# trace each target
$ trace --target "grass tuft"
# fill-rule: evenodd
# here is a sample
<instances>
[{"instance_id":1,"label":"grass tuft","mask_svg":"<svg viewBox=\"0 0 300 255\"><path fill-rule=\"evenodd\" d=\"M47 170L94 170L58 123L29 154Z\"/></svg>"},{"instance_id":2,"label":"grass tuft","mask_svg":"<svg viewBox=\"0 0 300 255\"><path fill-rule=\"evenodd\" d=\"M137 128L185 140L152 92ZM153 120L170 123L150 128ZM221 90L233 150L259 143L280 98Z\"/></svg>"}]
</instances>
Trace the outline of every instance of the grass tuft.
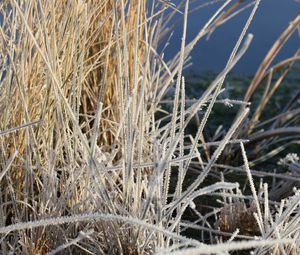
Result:
<instances>
[{"instance_id":1,"label":"grass tuft","mask_svg":"<svg viewBox=\"0 0 300 255\"><path fill-rule=\"evenodd\" d=\"M271 49L248 88L243 100L228 99L220 100L223 84L228 74L246 52L253 37L247 30L261 2L256 0L251 4L226 0L191 41L187 41L188 22L190 3L184 0L176 6L171 2L156 0L72 0L9 0L0 2L0 246L1 254L200 254L228 254L232 251L253 249L254 254L299 254L299 200L299 190L295 189L278 202L267 183L258 182L256 175L271 176L275 188L279 178L290 182L291 177L286 174L255 171L252 167L264 162L291 144L299 144L299 92L295 95L277 116L261 121L267 103L299 57L299 51L292 57L270 68L272 62L290 36L296 31L300 23L299 14L291 23ZM248 8L252 10L224 69L196 100L189 100L183 70L189 63L191 52L197 42L243 10ZM205 132L215 105L220 103L226 106L237 104L240 108L228 130L218 131L212 139L206 139ZM184 18L181 48L171 60L166 61L163 53L158 50L169 33L174 14ZM265 82L266 86L260 104L253 110L249 107L253 95ZM229 175L232 169L245 175L249 181L244 188ZM292 162L286 160L282 167L287 167L294 173L298 171L299 159L294 154ZM248 225L232 217L232 212L247 217L255 229L248 232ZM194 134L188 134L187 130L196 118L199 124ZM171 109L164 107L166 97L172 88ZM269 127L261 132L260 128L265 125Z\"/></svg>"}]
</instances>

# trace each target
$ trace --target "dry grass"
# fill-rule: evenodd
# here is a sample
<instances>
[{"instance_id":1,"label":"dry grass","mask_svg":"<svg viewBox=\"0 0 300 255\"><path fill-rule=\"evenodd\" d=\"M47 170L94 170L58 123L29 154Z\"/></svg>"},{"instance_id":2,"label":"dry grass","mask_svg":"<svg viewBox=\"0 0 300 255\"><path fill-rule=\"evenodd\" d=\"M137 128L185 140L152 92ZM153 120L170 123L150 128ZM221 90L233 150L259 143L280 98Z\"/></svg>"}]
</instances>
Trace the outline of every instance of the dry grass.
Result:
<instances>
[{"instance_id":1,"label":"dry grass","mask_svg":"<svg viewBox=\"0 0 300 255\"><path fill-rule=\"evenodd\" d=\"M231 0L225 2L190 43L186 43L186 37L189 1L183 1L179 6L183 14L183 32L181 49L173 59L166 63L162 54L157 52L159 43L169 33L167 21L180 10L163 1L129 0L76 0L72 1L24 0L1 1L0 10L3 20L0 29L0 171L0 226L1 254L151 254L155 252L191 254L187 248L202 254L204 246L209 253L226 254L230 251L258 247L255 254L264 254L269 250L279 251L286 250L286 254L297 254L300 245L296 241L299 234L299 204L298 193L282 204L275 218L270 211L267 190L256 194L255 188L243 144L235 138L238 129L248 117L249 109L243 106L225 136L214 144L216 148L205 163L199 143L203 137L203 131L227 74L244 54L252 39L251 35L246 36L248 27L257 9L259 1L255 1L252 11L226 66L207 89L205 93L191 105L187 106L185 100L185 84L182 71L195 44L224 22L237 7ZM189 228L204 226L211 237L211 243L223 241L218 237L221 232L210 225L210 218L217 216L221 209L213 208L205 215L201 214L194 202L196 198L206 195L221 197L230 204L234 196L239 195L242 202L245 198L236 184L222 180L206 185L202 185L229 143L240 145L258 216L254 216L261 233L261 240L244 243L232 242L234 238L246 238L237 232L227 233L231 238L224 244L202 245L207 239L203 236L195 240L182 236L186 224L182 218L187 210L193 210L199 218ZM156 113L163 112L160 103L168 89L175 85L173 110L160 120ZM186 145L185 129L200 110L204 114L195 137ZM201 172L188 188L184 188L184 181L191 164L196 162L201 166ZM266 72L266 63L250 86L255 89ZM293 32L299 24L297 18L287 31ZM235 229L230 226L220 230L231 231ZM297 60L297 55L287 63ZM264 206L259 202L264 197Z\"/></svg>"}]
</instances>

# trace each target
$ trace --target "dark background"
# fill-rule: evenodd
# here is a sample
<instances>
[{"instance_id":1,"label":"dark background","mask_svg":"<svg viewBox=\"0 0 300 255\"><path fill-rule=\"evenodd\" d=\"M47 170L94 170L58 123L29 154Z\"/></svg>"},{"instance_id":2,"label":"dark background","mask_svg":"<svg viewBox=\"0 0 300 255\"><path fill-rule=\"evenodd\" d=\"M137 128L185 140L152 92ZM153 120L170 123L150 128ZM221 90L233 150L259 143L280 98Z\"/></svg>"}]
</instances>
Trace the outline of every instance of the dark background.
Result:
<instances>
[{"instance_id":1,"label":"dark background","mask_svg":"<svg viewBox=\"0 0 300 255\"><path fill-rule=\"evenodd\" d=\"M234 73L247 74L254 74L266 54L275 41L289 24L289 22L299 14L300 8L300 3L294 0L262 0L254 18L248 32L253 33L254 37L251 46L246 54L233 70ZM204 37L194 49L192 53L192 58L193 66L186 71L200 72L207 71L218 72L224 68L232 50L253 7L251 7L239 14L217 29L208 40ZM204 25L215 11L226 1L222 1L202 8L196 12L192 12L189 16L188 23L188 27L187 44L193 38ZM165 51L166 60L168 59L179 51L181 42L183 18L181 14L176 14L174 25L175 31L169 46ZM275 61L291 56L300 47L299 31L297 31L283 49L278 57ZM198 5L204 4L208 0L197 0L191 3L190 9ZM246 0L245 3L249 3L251 0ZM173 0L175 4L179 0Z\"/></svg>"}]
</instances>

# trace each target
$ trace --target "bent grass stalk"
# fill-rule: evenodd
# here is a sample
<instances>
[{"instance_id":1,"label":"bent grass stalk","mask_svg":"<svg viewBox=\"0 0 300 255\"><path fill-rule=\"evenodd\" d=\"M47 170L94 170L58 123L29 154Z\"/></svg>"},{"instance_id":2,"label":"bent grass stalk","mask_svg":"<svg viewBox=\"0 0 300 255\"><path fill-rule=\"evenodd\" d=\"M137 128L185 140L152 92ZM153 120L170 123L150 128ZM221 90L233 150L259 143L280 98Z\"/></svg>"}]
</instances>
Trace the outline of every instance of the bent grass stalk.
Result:
<instances>
[{"instance_id":1,"label":"bent grass stalk","mask_svg":"<svg viewBox=\"0 0 300 255\"><path fill-rule=\"evenodd\" d=\"M176 7L154 0L150 6L147 0L93 0L83 1L11 0L1 2L0 12L3 18L0 28L0 111L0 177L1 253L6 254L55 254L60 253L152 254L163 249L168 253L208 252L217 253L263 246L255 249L258 255L276 248L276 243L281 251L297 245L298 221L293 215L299 207L295 197L290 199L288 203L282 205L277 218L273 218L268 202L268 189L264 186L265 212L258 211L258 218L262 231L262 240L237 243L234 239L243 237L237 230L232 233L224 233L230 240L226 243L206 246L202 227L198 240L184 237L182 226L198 226L199 220L206 226L212 226L211 217L218 217L219 208L209 208L207 215L202 215L201 206L195 202L198 197L206 195L234 199L238 184L220 180L203 187L204 180L218 167L217 161L227 146L241 143L245 164L249 166L243 144L247 147L246 137L235 139L235 134L249 114L249 91L245 101L218 100L226 76L246 52L252 39L251 34L242 42L260 2L256 1L225 68L208 87L201 97L188 104L183 68L188 64L190 53L198 41L206 35L212 33L224 12L231 18L241 10L231 14L233 0L228 0L221 5L195 37L187 42L189 1L184 1ZM243 107L230 128L220 140L202 143L200 139L215 103L233 103ZM167 63L163 54L157 50L168 30L168 20L182 12L184 17L181 49ZM187 143L186 130L197 114L204 111L197 134ZM279 129L253 135L253 140L277 135L298 134L298 129ZM170 113L161 108L167 90L175 85L175 92ZM185 187L185 182L195 163L203 167L190 186ZM200 219L188 225L182 220L189 207ZM251 86L255 90L266 71L267 59ZM298 25L297 18L282 36L287 40ZM214 148L208 162L202 160L202 148ZM221 243L222 231L215 229L209 233ZM251 181L253 196L257 204L262 200ZM299 59L296 55L282 64L290 64ZM277 52L282 46L275 45L272 52ZM161 118L157 114L161 112L167 115ZM240 199L248 198L239 193ZM247 174L253 174L248 166ZM177 171L174 179L172 172Z\"/></svg>"}]
</instances>

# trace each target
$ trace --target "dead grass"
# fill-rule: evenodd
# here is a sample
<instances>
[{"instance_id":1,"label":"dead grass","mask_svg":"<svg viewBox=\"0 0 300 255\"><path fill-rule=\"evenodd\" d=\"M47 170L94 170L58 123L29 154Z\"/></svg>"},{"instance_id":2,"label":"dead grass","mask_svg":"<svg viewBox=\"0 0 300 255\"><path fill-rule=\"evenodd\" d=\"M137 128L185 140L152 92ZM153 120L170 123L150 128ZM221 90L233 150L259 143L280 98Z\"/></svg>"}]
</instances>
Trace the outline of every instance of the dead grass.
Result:
<instances>
[{"instance_id":1,"label":"dead grass","mask_svg":"<svg viewBox=\"0 0 300 255\"><path fill-rule=\"evenodd\" d=\"M255 248L256 254L265 254L266 250L278 252L286 249L286 254L297 254L299 244L296 240L299 234L298 217L299 204L298 193L282 204L275 218L269 209L268 188L257 194L241 138L236 140L236 132L249 116L249 108L242 107L231 127L224 137L214 143L215 149L204 163L200 142L207 147L203 137L203 130L220 93L227 74L245 53L252 39L252 35L247 35L247 29L259 5L259 1L255 1L252 11L226 66L198 100L186 106L185 85L182 71L195 44L222 23L238 6L229 0L224 3L191 42L186 42L189 1L184 1L179 5L183 14L183 32L181 49L171 61L166 64L162 53L157 52L158 44L169 31L167 21L169 17L179 13L177 8L163 1L129 0L91 0L83 1L12 0L0 2L0 10L3 20L0 28L0 183L0 226L1 254L119 254L188 253L190 248L203 254L203 247L216 254L227 254L231 250ZM205 226L208 233L221 233L210 225L210 217L216 217L221 209L213 208L206 215L202 215L194 199L207 195L232 199L236 194L245 199L237 185L223 179L206 186L202 185L229 143L240 144L241 150L258 216L253 215L260 229L260 240L246 243L232 242L239 234L235 231L224 245L204 245L205 238L189 239L181 235L184 227L183 214L190 208L200 217L190 227ZM166 124L162 125L156 114L162 110L160 104L166 92L171 86L175 87L174 104L171 112L166 114ZM186 146L185 128L200 110L204 113L197 133ZM191 164L197 162L201 167L200 173L188 188L184 189L184 181ZM299 24L297 18L287 31L293 32ZM265 75L267 67L263 66L257 77ZM221 241L216 234L210 242ZM250 87L256 89L258 77ZM169 187L175 182L175 192ZM287 62L292 64L298 56ZM264 207L259 201L264 198Z\"/></svg>"}]
</instances>

